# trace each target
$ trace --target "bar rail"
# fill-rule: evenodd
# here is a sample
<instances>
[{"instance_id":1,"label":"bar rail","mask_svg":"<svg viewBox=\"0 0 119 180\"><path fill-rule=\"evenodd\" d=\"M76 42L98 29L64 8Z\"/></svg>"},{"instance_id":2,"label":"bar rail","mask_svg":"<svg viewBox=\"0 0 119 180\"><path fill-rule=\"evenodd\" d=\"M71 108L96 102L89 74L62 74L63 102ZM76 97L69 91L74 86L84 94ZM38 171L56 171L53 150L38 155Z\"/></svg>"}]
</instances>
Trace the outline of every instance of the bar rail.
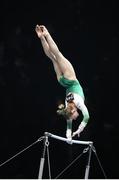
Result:
<instances>
[{"instance_id":1,"label":"bar rail","mask_svg":"<svg viewBox=\"0 0 119 180\"><path fill-rule=\"evenodd\" d=\"M69 144L78 144L87 145L91 145L94 143L91 141L87 141L73 140L69 140L66 138L56 135L53 134L48 132L43 133L45 134L45 136L49 137L62 141L67 142Z\"/></svg>"}]
</instances>

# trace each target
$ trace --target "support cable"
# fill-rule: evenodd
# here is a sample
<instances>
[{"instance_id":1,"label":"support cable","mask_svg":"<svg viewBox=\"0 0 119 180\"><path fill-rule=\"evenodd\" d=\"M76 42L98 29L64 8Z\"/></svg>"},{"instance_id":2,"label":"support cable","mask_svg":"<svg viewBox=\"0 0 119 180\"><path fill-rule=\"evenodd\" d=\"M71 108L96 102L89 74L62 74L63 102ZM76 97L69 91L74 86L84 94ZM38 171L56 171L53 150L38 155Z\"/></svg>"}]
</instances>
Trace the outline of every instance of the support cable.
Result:
<instances>
[{"instance_id":1,"label":"support cable","mask_svg":"<svg viewBox=\"0 0 119 180\"><path fill-rule=\"evenodd\" d=\"M69 168L80 158L81 158L81 156L89 150L89 148L85 148L82 153L77 156L68 166L57 175L54 179L57 179Z\"/></svg>"},{"instance_id":2,"label":"support cable","mask_svg":"<svg viewBox=\"0 0 119 180\"><path fill-rule=\"evenodd\" d=\"M105 172L102 166L98 156L96 150L94 146L93 145L92 149L95 154L96 157L100 167L105 178L106 180L107 178L107 177Z\"/></svg>"},{"instance_id":3,"label":"support cable","mask_svg":"<svg viewBox=\"0 0 119 180\"><path fill-rule=\"evenodd\" d=\"M44 136L41 137L36 141L30 145L19 152L7 160L0 164L0 168L1 167L9 162L15 158L28 149L31 148L31 147L44 139Z\"/></svg>"}]
</instances>

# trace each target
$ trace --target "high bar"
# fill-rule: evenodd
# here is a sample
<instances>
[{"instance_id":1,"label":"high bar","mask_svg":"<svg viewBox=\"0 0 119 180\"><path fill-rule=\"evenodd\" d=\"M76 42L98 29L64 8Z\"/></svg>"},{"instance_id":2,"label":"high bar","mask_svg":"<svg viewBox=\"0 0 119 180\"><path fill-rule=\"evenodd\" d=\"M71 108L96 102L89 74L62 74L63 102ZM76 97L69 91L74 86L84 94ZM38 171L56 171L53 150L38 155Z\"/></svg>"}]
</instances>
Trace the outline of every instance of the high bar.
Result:
<instances>
[{"instance_id":1,"label":"high bar","mask_svg":"<svg viewBox=\"0 0 119 180\"><path fill-rule=\"evenodd\" d=\"M94 143L91 141L83 141L75 140L71 140L71 141L66 138L59 136L53 134L48 132L43 133L46 134L44 135L58 140L59 140L67 142L69 144L78 144L87 145L91 145Z\"/></svg>"}]
</instances>

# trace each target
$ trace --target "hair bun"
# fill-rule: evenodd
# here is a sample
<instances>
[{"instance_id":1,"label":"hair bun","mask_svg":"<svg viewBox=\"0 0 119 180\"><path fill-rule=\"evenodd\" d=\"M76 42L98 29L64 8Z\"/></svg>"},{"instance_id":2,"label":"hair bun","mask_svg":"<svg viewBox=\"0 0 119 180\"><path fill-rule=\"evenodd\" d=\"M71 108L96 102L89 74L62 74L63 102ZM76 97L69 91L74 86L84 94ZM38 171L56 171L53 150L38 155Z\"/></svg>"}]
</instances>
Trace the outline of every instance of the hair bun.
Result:
<instances>
[{"instance_id":1,"label":"hair bun","mask_svg":"<svg viewBox=\"0 0 119 180\"><path fill-rule=\"evenodd\" d=\"M58 107L58 109L62 110L63 108L64 110L64 104L60 104Z\"/></svg>"},{"instance_id":2,"label":"hair bun","mask_svg":"<svg viewBox=\"0 0 119 180\"><path fill-rule=\"evenodd\" d=\"M65 108L64 104L60 104L58 107L57 114L60 115L64 115L65 113Z\"/></svg>"}]
</instances>

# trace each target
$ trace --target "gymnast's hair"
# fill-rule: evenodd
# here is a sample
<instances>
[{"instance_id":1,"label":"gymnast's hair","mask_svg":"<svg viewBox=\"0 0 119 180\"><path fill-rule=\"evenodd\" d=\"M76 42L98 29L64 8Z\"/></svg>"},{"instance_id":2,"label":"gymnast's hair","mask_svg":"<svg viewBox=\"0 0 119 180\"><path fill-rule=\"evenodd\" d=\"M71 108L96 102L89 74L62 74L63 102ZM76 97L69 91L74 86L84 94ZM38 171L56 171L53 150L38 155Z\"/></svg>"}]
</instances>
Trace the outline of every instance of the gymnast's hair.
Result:
<instances>
[{"instance_id":1,"label":"gymnast's hair","mask_svg":"<svg viewBox=\"0 0 119 180\"><path fill-rule=\"evenodd\" d=\"M60 104L58 107L57 113L58 115L62 115L64 118L69 119L72 114L71 110L73 109L74 105L73 101L72 103L70 102L66 108L64 105L65 104Z\"/></svg>"}]
</instances>

